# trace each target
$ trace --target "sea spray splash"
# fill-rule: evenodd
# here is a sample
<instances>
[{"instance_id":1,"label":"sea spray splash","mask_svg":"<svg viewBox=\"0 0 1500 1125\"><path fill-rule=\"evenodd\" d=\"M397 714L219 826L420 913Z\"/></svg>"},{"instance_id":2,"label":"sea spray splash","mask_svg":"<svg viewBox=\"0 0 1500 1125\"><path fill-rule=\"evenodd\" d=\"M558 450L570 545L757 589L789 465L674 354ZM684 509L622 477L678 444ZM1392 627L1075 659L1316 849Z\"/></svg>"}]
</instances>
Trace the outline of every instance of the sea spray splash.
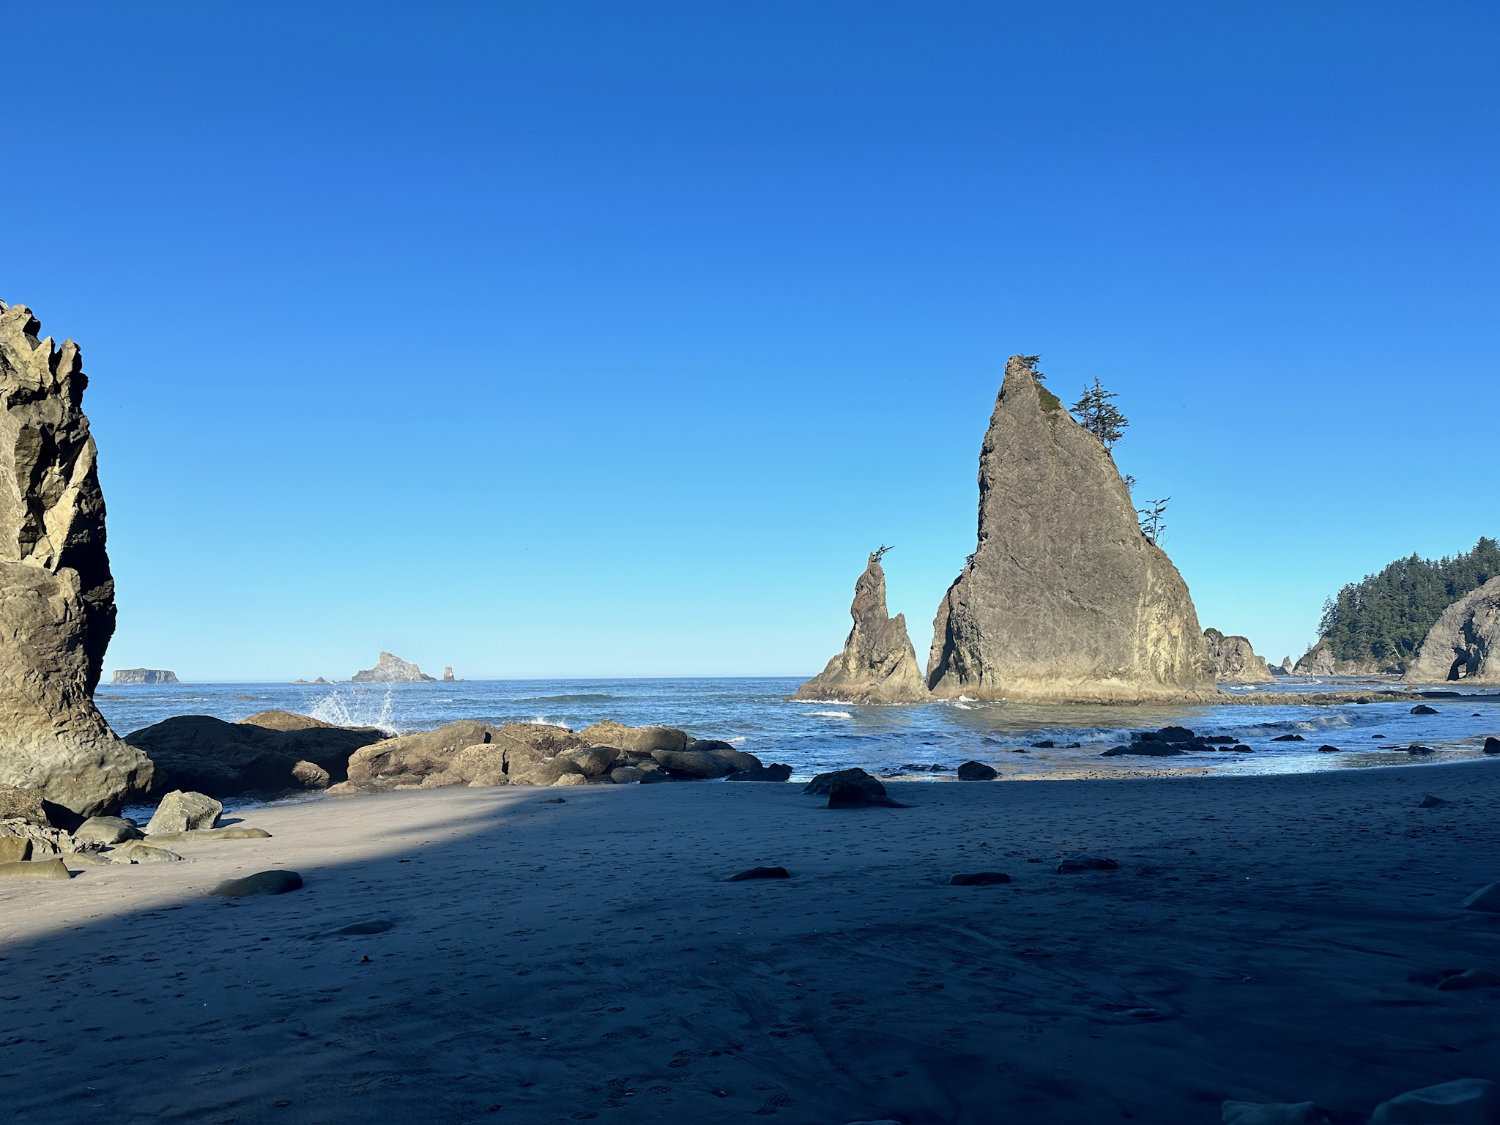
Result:
<instances>
[{"instance_id":1,"label":"sea spray splash","mask_svg":"<svg viewBox=\"0 0 1500 1125\"><path fill-rule=\"evenodd\" d=\"M388 684L377 702L375 690L360 688L351 688L344 691L334 690L318 700L308 711L310 717L339 726L354 727L373 727L394 736L401 733L394 720L393 687Z\"/></svg>"}]
</instances>

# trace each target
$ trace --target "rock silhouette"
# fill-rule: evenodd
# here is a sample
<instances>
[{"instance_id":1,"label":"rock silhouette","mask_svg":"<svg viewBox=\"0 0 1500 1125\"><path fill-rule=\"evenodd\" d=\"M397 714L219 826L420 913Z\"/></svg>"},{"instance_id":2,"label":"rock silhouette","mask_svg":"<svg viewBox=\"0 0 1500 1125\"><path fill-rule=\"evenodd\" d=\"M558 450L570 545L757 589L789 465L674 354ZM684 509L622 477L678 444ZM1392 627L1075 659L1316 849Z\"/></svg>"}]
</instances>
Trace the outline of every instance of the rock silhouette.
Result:
<instances>
[{"instance_id":1,"label":"rock silhouette","mask_svg":"<svg viewBox=\"0 0 1500 1125\"><path fill-rule=\"evenodd\" d=\"M1211 698L1217 692L1208 669L1202 632L1188 589L1167 555L1141 532L1130 493L1102 442L1071 418L1059 400L1039 383L1027 359L1013 355L1008 363L980 456L978 544L938 609L927 672L929 687L939 697L1089 702Z\"/></svg>"}]
</instances>

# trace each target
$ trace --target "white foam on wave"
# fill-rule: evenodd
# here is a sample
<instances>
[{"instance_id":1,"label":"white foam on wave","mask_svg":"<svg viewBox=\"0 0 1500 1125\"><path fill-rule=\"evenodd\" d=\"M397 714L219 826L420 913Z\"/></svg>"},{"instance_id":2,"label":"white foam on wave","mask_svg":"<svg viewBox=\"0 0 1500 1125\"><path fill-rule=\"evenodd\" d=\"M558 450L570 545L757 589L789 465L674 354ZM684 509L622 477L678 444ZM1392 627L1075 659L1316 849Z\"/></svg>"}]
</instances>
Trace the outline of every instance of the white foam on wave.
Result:
<instances>
[{"instance_id":1,"label":"white foam on wave","mask_svg":"<svg viewBox=\"0 0 1500 1125\"><path fill-rule=\"evenodd\" d=\"M377 702L373 697L373 692L363 690L330 692L317 701L308 711L309 717L338 726L351 727L373 727L393 736L399 733L393 714L392 686L388 686Z\"/></svg>"},{"instance_id":2,"label":"white foam on wave","mask_svg":"<svg viewBox=\"0 0 1500 1125\"><path fill-rule=\"evenodd\" d=\"M568 725L560 721L552 720L539 716L530 720L531 723L537 725L544 725L569 730Z\"/></svg>"},{"instance_id":3,"label":"white foam on wave","mask_svg":"<svg viewBox=\"0 0 1500 1125\"><path fill-rule=\"evenodd\" d=\"M809 717L822 717L844 719L852 719L852 715L850 712L838 711L815 711L803 714Z\"/></svg>"}]
</instances>

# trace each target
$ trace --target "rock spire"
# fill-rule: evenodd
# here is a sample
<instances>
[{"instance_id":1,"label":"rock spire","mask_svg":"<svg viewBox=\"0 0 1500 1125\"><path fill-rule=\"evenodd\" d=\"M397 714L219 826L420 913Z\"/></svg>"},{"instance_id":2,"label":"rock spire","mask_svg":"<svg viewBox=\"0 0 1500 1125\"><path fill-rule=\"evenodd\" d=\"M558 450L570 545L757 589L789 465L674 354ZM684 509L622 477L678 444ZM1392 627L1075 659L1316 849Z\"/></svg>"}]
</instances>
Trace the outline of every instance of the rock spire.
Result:
<instances>
[{"instance_id":1,"label":"rock spire","mask_svg":"<svg viewBox=\"0 0 1500 1125\"><path fill-rule=\"evenodd\" d=\"M1206 654L1211 672L1217 683L1241 684L1273 681L1273 676L1266 661L1255 653L1249 639L1240 635L1226 635L1214 628L1204 630Z\"/></svg>"},{"instance_id":2,"label":"rock spire","mask_svg":"<svg viewBox=\"0 0 1500 1125\"><path fill-rule=\"evenodd\" d=\"M0 303L0 618L6 627L0 630L0 784L41 790L45 799L86 815L113 810L130 794L144 790L152 773L148 758L115 737L92 700L115 623L114 586L105 546L105 507L96 469L96 447L80 403L87 383L77 346L70 340L58 348L50 338L39 339L40 324L27 308Z\"/></svg>"},{"instance_id":3,"label":"rock spire","mask_svg":"<svg viewBox=\"0 0 1500 1125\"><path fill-rule=\"evenodd\" d=\"M902 614L890 619L886 603L886 588L881 559L887 548L870 553L867 566L856 582L851 614L854 623L842 651L830 660L822 673L801 685L791 698L859 703L900 703L922 701L929 697Z\"/></svg>"},{"instance_id":4,"label":"rock spire","mask_svg":"<svg viewBox=\"0 0 1500 1125\"><path fill-rule=\"evenodd\" d=\"M1403 680L1414 683L1435 683L1461 680L1473 683L1500 683L1500 577L1495 577L1448 607L1424 639L1412 664L1404 673Z\"/></svg>"},{"instance_id":5,"label":"rock spire","mask_svg":"<svg viewBox=\"0 0 1500 1125\"><path fill-rule=\"evenodd\" d=\"M978 545L939 606L927 672L930 689L938 697L1087 702L1212 698L1217 691L1207 665L1203 636L1188 589L1167 555L1141 533L1130 494L1109 453L1038 380L1028 359L1013 355L1008 363L980 456Z\"/></svg>"}]
</instances>

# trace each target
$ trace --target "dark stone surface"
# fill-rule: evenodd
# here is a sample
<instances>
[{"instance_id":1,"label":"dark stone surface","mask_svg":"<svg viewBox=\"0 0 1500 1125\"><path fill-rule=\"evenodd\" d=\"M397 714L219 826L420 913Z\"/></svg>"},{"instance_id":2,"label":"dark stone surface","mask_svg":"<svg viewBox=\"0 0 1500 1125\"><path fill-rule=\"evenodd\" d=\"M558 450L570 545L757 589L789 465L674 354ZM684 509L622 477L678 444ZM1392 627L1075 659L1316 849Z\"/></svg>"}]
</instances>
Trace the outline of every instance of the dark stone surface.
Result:
<instances>
[{"instance_id":1,"label":"dark stone surface","mask_svg":"<svg viewBox=\"0 0 1500 1125\"><path fill-rule=\"evenodd\" d=\"M949 885L958 886L989 886L1010 883L1012 878L1006 873L991 871L983 871L974 873L956 874L950 878Z\"/></svg>"},{"instance_id":2,"label":"dark stone surface","mask_svg":"<svg viewBox=\"0 0 1500 1125\"><path fill-rule=\"evenodd\" d=\"M304 882L298 873L286 870L267 870L240 878L227 880L217 885L210 893L222 897L239 898L260 895L277 895L300 889Z\"/></svg>"},{"instance_id":3,"label":"dark stone surface","mask_svg":"<svg viewBox=\"0 0 1500 1125\"><path fill-rule=\"evenodd\" d=\"M998 771L986 764L975 761L968 761L961 764L957 770L957 778L962 781L990 781L998 777Z\"/></svg>"},{"instance_id":4,"label":"dark stone surface","mask_svg":"<svg viewBox=\"0 0 1500 1125\"><path fill-rule=\"evenodd\" d=\"M734 882L769 879L788 879L791 875L786 868L781 866L758 866L738 873L729 877L728 881Z\"/></svg>"}]
</instances>

